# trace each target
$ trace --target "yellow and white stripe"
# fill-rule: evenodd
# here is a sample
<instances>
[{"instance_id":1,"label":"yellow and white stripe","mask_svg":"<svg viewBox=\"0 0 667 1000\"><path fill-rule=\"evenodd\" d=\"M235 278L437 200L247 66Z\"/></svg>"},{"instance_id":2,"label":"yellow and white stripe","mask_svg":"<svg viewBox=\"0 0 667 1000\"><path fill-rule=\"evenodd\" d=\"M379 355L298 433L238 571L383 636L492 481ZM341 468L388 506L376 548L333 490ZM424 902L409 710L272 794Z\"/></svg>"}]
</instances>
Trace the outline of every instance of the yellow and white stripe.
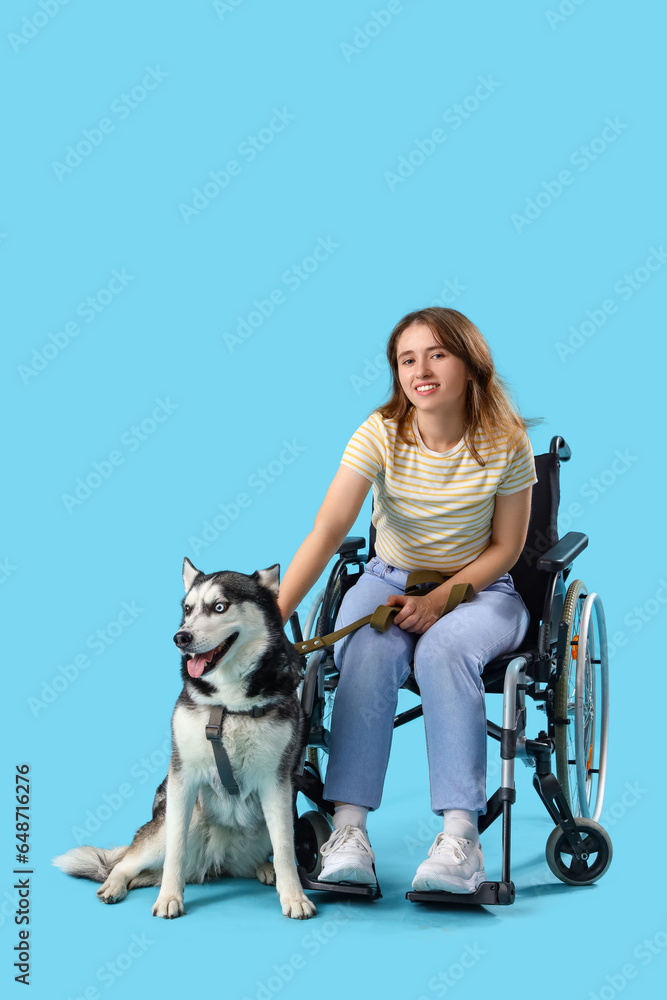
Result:
<instances>
[{"instance_id":1,"label":"yellow and white stripe","mask_svg":"<svg viewBox=\"0 0 667 1000\"><path fill-rule=\"evenodd\" d=\"M410 423L418 444L409 446L397 438L397 420L383 418L376 410L355 432L344 451L341 462L372 481L374 502L373 521L377 531L376 554L390 565L406 570L436 569L447 575L456 573L482 553L489 544L496 496L509 495L537 483L532 445L524 430L510 441L507 437L490 442L479 428L475 442L476 449L486 464L482 468L466 449L463 439L447 453L438 453L427 448L420 437L414 408Z\"/></svg>"}]
</instances>

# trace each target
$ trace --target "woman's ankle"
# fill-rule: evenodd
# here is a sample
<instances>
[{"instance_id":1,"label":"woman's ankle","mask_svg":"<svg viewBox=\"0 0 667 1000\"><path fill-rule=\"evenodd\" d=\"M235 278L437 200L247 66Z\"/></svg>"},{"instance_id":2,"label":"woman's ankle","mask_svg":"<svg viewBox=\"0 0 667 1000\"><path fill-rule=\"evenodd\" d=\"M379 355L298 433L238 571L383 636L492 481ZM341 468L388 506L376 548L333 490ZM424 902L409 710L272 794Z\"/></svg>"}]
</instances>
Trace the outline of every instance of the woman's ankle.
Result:
<instances>
[{"instance_id":1,"label":"woman's ankle","mask_svg":"<svg viewBox=\"0 0 667 1000\"><path fill-rule=\"evenodd\" d=\"M461 809L448 809L443 811L443 832L451 834L451 835L478 842L478 812Z\"/></svg>"},{"instance_id":2,"label":"woman's ankle","mask_svg":"<svg viewBox=\"0 0 667 1000\"><path fill-rule=\"evenodd\" d=\"M333 823L334 829L339 829L346 825L351 825L366 830L366 820L369 808L346 803L336 803L333 818Z\"/></svg>"}]
</instances>

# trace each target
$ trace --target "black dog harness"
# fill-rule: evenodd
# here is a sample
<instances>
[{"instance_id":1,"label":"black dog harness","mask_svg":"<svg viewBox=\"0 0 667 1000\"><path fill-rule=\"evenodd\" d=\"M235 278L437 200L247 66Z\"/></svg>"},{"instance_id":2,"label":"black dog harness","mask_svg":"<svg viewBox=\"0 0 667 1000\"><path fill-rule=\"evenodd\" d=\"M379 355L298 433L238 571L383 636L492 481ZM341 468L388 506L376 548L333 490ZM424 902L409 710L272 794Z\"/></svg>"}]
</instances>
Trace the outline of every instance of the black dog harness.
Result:
<instances>
[{"instance_id":1,"label":"black dog harness","mask_svg":"<svg viewBox=\"0 0 667 1000\"><path fill-rule=\"evenodd\" d=\"M227 752L222 739L222 727L225 716L230 715L247 715L257 718L261 717L276 706L278 702L272 702L261 706L257 706L245 711L230 710L225 707L217 705L212 708L208 723L205 728L206 738L210 741L213 751L216 764L222 785L232 795L238 795L240 790L235 778Z\"/></svg>"}]
</instances>

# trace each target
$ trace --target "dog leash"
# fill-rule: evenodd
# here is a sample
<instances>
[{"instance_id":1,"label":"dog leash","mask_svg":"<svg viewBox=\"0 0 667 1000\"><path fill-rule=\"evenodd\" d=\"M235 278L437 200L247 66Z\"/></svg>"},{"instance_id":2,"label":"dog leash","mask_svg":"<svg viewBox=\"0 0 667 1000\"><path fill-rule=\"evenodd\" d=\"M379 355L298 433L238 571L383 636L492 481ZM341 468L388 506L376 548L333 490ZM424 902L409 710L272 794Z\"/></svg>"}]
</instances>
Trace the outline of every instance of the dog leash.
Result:
<instances>
[{"instance_id":1,"label":"dog leash","mask_svg":"<svg viewBox=\"0 0 667 1000\"><path fill-rule=\"evenodd\" d=\"M245 711L231 711L220 705L213 706L204 732L212 747L215 761L222 785L232 796L240 793L222 737L222 727L225 716L229 714L247 715L257 718L261 717L278 704L274 702ZM380 605L374 612L351 624L322 637L315 637L293 645L299 653L308 653L314 650L332 645L341 638L368 623L376 631L383 633L387 630L400 610L400 606ZM417 588L425 584L434 583L441 584L449 578L434 570L416 570L409 574L406 581L405 594L411 597L417 592ZM448 599L440 617L449 613L461 603L472 600L475 592L471 583L460 583L452 586Z\"/></svg>"},{"instance_id":2,"label":"dog leash","mask_svg":"<svg viewBox=\"0 0 667 1000\"><path fill-rule=\"evenodd\" d=\"M341 638L366 624L370 624L373 629L382 633L387 630L400 610L401 606L380 605L374 612L353 623L322 637L316 637L294 644L296 650L301 653L309 653L314 650L332 645ZM409 573L406 581L405 594L412 597L420 586L427 583L443 583L449 578L434 570L417 570ZM472 600L475 595L472 583L459 583L452 586L448 599L440 617L446 615L463 602Z\"/></svg>"}]
</instances>

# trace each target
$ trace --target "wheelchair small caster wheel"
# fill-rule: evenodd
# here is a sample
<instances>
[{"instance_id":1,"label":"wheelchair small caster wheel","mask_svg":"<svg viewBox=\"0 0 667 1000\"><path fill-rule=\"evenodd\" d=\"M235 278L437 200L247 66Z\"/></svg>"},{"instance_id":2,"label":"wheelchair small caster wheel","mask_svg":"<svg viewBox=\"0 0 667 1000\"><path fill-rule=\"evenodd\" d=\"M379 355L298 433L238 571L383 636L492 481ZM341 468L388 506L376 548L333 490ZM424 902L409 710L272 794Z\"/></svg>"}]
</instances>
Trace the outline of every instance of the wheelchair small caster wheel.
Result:
<instances>
[{"instance_id":1,"label":"wheelchair small caster wheel","mask_svg":"<svg viewBox=\"0 0 667 1000\"><path fill-rule=\"evenodd\" d=\"M321 846L328 840L332 832L332 827L327 817L317 811L313 810L305 813L297 819L294 829L295 848L297 863L304 871L308 878L314 881L318 879L322 866L323 861L320 851Z\"/></svg>"},{"instance_id":2,"label":"wheelchair small caster wheel","mask_svg":"<svg viewBox=\"0 0 667 1000\"><path fill-rule=\"evenodd\" d=\"M594 883L606 873L611 863L613 852L611 840L605 829L593 820L575 816L574 822L582 837L584 849L587 855L585 860L578 861L574 855L566 837L560 826L556 826L548 838L545 851L549 868L558 879L569 885L588 885Z\"/></svg>"}]
</instances>

